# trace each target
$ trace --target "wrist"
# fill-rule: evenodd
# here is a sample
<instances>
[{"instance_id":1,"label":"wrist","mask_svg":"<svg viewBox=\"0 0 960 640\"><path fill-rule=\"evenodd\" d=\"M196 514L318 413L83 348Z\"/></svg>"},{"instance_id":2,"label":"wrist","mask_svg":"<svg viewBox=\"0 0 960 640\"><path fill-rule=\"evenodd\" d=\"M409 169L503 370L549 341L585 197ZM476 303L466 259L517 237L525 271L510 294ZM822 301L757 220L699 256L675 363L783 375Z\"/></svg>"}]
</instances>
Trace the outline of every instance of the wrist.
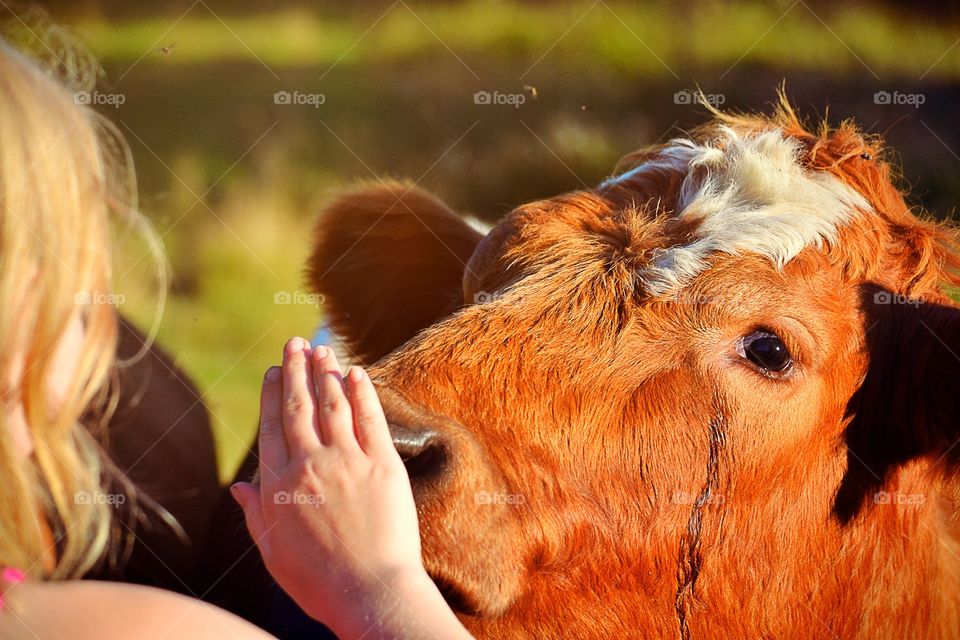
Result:
<instances>
[{"instance_id":1,"label":"wrist","mask_svg":"<svg viewBox=\"0 0 960 640\"><path fill-rule=\"evenodd\" d=\"M433 587L434 583L420 563L413 565L400 565L384 569L376 574L378 582L382 585L398 593L429 586Z\"/></svg>"},{"instance_id":2,"label":"wrist","mask_svg":"<svg viewBox=\"0 0 960 640\"><path fill-rule=\"evenodd\" d=\"M310 609L304 608L310 616L322 622L343 640L362 637L375 638L381 637L373 628L380 625L384 613L401 603L423 598L432 599L432 591L442 602L442 597L424 568L419 565L402 565L388 568L379 571L358 573L349 584L343 584L338 593L339 602L311 603Z\"/></svg>"}]
</instances>

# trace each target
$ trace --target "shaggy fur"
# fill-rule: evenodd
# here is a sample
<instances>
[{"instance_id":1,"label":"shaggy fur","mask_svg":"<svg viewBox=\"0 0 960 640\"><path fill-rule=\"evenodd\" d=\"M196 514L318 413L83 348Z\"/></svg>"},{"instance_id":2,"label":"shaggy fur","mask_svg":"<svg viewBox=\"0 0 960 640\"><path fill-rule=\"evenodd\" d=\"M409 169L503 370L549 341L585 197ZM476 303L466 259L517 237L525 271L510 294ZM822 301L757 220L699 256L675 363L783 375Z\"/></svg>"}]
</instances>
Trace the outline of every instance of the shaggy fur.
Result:
<instances>
[{"instance_id":1,"label":"shaggy fur","mask_svg":"<svg viewBox=\"0 0 960 640\"><path fill-rule=\"evenodd\" d=\"M437 432L429 464L410 467L420 516L425 564L471 631L483 638L951 638L960 630L960 561L958 557L957 402L952 391L960 369L960 313L945 292L960 283L953 230L913 215L894 185L879 142L865 137L850 123L808 131L785 103L771 117L718 115L688 140L638 151L624 162L638 168L597 188L522 205L481 238L443 205L418 190L360 191L340 199L318 222L310 268L312 287L327 296L327 310L341 338L372 367L392 423ZM793 356L790 373L774 377L745 361L736 346L757 329L777 334ZM417 213L378 233L377 220L397 202ZM457 268L446 246L466 262ZM404 225L411 239L393 240ZM444 242L420 229L423 222Z\"/></svg>"},{"instance_id":2,"label":"shaggy fur","mask_svg":"<svg viewBox=\"0 0 960 640\"><path fill-rule=\"evenodd\" d=\"M832 175L806 169L799 164L800 144L777 129L742 135L732 127L720 125L718 139L699 144L687 139L674 140L655 157L617 179L603 183L600 189L648 179L647 173L658 174L666 169L685 173L676 205L675 217L695 223L694 231L681 245L665 248L658 252L641 276L647 288L656 295L677 291L707 267L709 258L718 252L728 254L751 253L765 256L781 268L807 247L836 242L839 228L855 214L869 212L870 206L860 194Z\"/></svg>"}]
</instances>

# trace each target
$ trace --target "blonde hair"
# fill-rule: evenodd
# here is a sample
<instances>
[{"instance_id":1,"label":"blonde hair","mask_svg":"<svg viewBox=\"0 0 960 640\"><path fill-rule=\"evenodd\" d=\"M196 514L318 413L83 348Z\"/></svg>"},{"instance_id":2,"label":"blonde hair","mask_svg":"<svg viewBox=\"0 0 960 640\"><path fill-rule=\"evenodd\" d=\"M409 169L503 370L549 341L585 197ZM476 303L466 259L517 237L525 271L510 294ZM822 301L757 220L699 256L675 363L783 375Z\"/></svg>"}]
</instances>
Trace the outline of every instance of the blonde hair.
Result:
<instances>
[{"instance_id":1,"label":"blonde hair","mask_svg":"<svg viewBox=\"0 0 960 640\"><path fill-rule=\"evenodd\" d=\"M0 345L0 372L6 379L15 368L18 356L24 360L22 376L3 392L7 407L22 402L34 448L33 458L25 458L12 441L4 413L0 411L0 473L4 477L0 498L0 566L12 566L46 578L59 579L80 576L101 560L110 540L111 508L100 499L105 464L97 440L80 425L80 417L90 405L107 406L104 395L113 368L117 341L117 317L111 293L110 211L118 211L142 228L146 224L135 212L135 182L128 150L117 130L74 97L93 88L96 65L76 48L63 31L43 24L42 34L17 17L22 38L12 37L6 28L0 42ZM56 407L49 402L54 351L78 311L84 320L85 336L72 382ZM32 46L40 55L26 55L17 49ZM48 527L53 531L56 549L49 548Z\"/></svg>"}]
</instances>

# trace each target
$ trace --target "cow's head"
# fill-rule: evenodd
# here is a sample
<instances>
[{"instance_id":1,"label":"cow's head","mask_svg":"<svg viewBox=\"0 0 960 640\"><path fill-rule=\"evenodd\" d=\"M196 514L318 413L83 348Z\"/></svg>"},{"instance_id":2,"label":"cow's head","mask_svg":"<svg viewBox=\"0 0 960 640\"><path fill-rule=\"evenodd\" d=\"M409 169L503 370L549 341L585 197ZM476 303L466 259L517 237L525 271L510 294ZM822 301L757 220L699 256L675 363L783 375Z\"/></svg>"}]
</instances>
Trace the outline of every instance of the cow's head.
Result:
<instances>
[{"instance_id":1,"label":"cow's head","mask_svg":"<svg viewBox=\"0 0 960 640\"><path fill-rule=\"evenodd\" d=\"M845 638L895 620L902 627L933 624L932 584L951 578L960 562L944 563L945 525L956 515L950 465L959 453L955 385L960 371L960 316L942 287L957 281L950 231L913 215L892 183L879 147L848 124L811 134L785 105L771 118L721 116L692 135L628 156L626 171L597 187L519 206L483 237L432 196L400 183L379 184L340 196L320 218L308 274L312 286L327 297L327 320L356 360L373 367L400 451L407 460L419 509L426 567L473 630L481 635L612 636L640 628L653 638L705 630L777 638L821 625Z\"/></svg>"}]
</instances>

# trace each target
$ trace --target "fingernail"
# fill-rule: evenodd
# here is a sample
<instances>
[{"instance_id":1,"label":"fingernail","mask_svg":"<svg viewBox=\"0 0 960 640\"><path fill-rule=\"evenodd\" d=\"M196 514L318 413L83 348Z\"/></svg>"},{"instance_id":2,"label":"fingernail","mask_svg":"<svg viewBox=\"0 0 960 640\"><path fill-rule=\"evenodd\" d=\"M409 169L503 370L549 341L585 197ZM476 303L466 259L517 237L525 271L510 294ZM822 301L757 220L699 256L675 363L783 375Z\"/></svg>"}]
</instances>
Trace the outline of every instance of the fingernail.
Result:
<instances>
[{"instance_id":1,"label":"fingernail","mask_svg":"<svg viewBox=\"0 0 960 640\"><path fill-rule=\"evenodd\" d=\"M303 350L303 340L298 337L294 337L287 342L285 349L285 353L288 355L294 354Z\"/></svg>"},{"instance_id":2,"label":"fingernail","mask_svg":"<svg viewBox=\"0 0 960 640\"><path fill-rule=\"evenodd\" d=\"M235 483L229 487L230 492L235 501L242 506L239 496L240 495L239 490L239 483Z\"/></svg>"},{"instance_id":3,"label":"fingernail","mask_svg":"<svg viewBox=\"0 0 960 640\"><path fill-rule=\"evenodd\" d=\"M277 367L270 367L266 372L264 378L266 382L275 382L279 380L280 374L280 369Z\"/></svg>"},{"instance_id":4,"label":"fingernail","mask_svg":"<svg viewBox=\"0 0 960 640\"><path fill-rule=\"evenodd\" d=\"M348 378L354 383L358 383L362 381L364 373L361 367L353 366L348 373Z\"/></svg>"},{"instance_id":5,"label":"fingernail","mask_svg":"<svg viewBox=\"0 0 960 640\"><path fill-rule=\"evenodd\" d=\"M316 360L319 361L325 359L327 356L328 351L326 347L321 345L317 345L314 349L313 353Z\"/></svg>"}]
</instances>

